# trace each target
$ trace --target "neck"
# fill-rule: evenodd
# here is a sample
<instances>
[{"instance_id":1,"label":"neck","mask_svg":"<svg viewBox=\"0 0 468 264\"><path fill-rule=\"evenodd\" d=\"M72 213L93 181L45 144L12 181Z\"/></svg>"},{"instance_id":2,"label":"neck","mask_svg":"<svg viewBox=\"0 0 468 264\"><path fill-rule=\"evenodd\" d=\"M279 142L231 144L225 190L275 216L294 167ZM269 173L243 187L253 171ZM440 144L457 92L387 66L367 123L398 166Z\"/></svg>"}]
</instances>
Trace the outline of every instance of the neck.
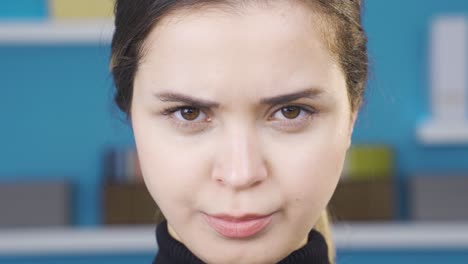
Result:
<instances>
[{"instance_id":1,"label":"neck","mask_svg":"<svg viewBox=\"0 0 468 264\"><path fill-rule=\"evenodd\" d=\"M156 230L157 241L159 246L159 252L154 260L153 264L171 264L175 263L194 264L205 264L201 260L190 251L180 240L173 228L169 226L165 220L160 224L159 224ZM278 263L279 264L329 264L328 249L326 242L323 236L313 228L298 248Z\"/></svg>"}]
</instances>

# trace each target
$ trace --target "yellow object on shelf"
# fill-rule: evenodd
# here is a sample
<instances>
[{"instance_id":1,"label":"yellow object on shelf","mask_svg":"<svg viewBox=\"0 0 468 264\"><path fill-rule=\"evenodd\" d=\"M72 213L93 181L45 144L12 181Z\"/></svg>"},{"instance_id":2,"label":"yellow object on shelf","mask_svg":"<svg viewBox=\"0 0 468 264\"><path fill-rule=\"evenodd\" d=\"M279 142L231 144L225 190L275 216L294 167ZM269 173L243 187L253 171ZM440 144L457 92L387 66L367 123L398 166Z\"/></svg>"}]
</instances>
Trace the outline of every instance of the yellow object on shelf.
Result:
<instances>
[{"instance_id":1,"label":"yellow object on shelf","mask_svg":"<svg viewBox=\"0 0 468 264\"><path fill-rule=\"evenodd\" d=\"M75 18L107 18L113 16L114 0L49 0L49 13L52 18L60 19Z\"/></svg>"},{"instance_id":2,"label":"yellow object on shelf","mask_svg":"<svg viewBox=\"0 0 468 264\"><path fill-rule=\"evenodd\" d=\"M346 178L353 180L378 178L387 178L392 176L394 172L394 154L389 146L381 145L358 145L350 148L346 160L344 173Z\"/></svg>"}]
</instances>

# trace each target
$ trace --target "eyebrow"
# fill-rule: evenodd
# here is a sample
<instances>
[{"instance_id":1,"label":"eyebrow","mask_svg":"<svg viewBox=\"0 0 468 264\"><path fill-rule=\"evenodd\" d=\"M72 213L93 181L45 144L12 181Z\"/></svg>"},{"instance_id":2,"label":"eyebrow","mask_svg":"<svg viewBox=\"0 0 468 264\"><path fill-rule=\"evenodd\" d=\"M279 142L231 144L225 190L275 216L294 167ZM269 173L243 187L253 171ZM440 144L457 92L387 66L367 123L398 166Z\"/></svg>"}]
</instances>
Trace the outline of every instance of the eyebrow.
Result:
<instances>
[{"instance_id":1,"label":"eyebrow","mask_svg":"<svg viewBox=\"0 0 468 264\"><path fill-rule=\"evenodd\" d=\"M162 92L153 95L161 101L166 102L180 102L197 107L202 108L217 108L221 105L216 102L203 99L196 98L186 95L178 93L172 92ZM305 98L315 98L319 96L324 91L319 89L311 88L287 94L280 95L272 97L264 98L260 99L260 104L265 105L274 105L287 103L298 99Z\"/></svg>"}]
</instances>

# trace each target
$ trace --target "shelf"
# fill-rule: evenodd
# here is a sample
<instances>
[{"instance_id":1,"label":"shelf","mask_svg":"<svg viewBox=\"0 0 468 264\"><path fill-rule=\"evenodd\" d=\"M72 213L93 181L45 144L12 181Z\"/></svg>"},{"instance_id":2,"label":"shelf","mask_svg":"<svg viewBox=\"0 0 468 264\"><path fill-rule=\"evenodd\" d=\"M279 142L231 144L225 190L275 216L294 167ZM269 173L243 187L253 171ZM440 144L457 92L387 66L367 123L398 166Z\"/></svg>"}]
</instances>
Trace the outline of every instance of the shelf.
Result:
<instances>
[{"instance_id":1,"label":"shelf","mask_svg":"<svg viewBox=\"0 0 468 264\"><path fill-rule=\"evenodd\" d=\"M108 253L119 252L144 253L157 252L154 226L123 227L48 229L34 229L8 230L0 231L0 256L39 255ZM429 223L414 222L410 223L352 223L348 224L340 223L333 226L334 241L338 250L351 250L374 249L378 250L399 249L409 250L416 249L468 249L468 223Z\"/></svg>"},{"instance_id":2,"label":"shelf","mask_svg":"<svg viewBox=\"0 0 468 264\"><path fill-rule=\"evenodd\" d=\"M155 226L145 226L133 227L116 227L94 228L46 228L36 229L0 230L0 256L39 255L64 254L81 254L127 252L155 252L157 249L155 237Z\"/></svg>"},{"instance_id":3,"label":"shelf","mask_svg":"<svg viewBox=\"0 0 468 264\"><path fill-rule=\"evenodd\" d=\"M15 21L10 22L6 21L0 22L0 44L88 44L110 44L114 30L113 19L80 19L78 20L70 20L56 21L52 20L20 22Z\"/></svg>"},{"instance_id":4,"label":"shelf","mask_svg":"<svg viewBox=\"0 0 468 264\"><path fill-rule=\"evenodd\" d=\"M404 223L361 223L337 224L333 226L334 237L334 241L337 248L346 250L355 249L360 250L364 249L387 250L398 249L409 250L455 249L459 249L468 250L468 223L464 222L419 222L415 221Z\"/></svg>"},{"instance_id":5,"label":"shelf","mask_svg":"<svg viewBox=\"0 0 468 264\"><path fill-rule=\"evenodd\" d=\"M468 144L468 121L456 123L448 123L432 121L428 121L417 128L417 136L419 141L425 144L433 145L438 144Z\"/></svg>"}]
</instances>

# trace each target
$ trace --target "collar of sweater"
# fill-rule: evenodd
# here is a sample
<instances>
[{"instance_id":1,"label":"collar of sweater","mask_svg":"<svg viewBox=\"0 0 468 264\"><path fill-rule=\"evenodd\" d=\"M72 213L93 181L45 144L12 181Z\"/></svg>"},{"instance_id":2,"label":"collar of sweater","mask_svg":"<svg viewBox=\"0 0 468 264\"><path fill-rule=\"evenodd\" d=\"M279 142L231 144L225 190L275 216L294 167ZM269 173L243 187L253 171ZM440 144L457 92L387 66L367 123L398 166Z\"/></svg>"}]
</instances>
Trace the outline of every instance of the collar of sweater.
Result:
<instances>
[{"instance_id":1,"label":"collar of sweater","mask_svg":"<svg viewBox=\"0 0 468 264\"><path fill-rule=\"evenodd\" d=\"M167 221L162 221L156 229L156 236L159 248L158 254L154 260L153 264L206 264L197 257L184 245L172 237L169 233L167 227ZM328 255L328 248L325 239L319 232L312 228L308 235L308 241L306 245L294 251L289 255L280 261L278 264L329 264Z\"/></svg>"}]
</instances>

